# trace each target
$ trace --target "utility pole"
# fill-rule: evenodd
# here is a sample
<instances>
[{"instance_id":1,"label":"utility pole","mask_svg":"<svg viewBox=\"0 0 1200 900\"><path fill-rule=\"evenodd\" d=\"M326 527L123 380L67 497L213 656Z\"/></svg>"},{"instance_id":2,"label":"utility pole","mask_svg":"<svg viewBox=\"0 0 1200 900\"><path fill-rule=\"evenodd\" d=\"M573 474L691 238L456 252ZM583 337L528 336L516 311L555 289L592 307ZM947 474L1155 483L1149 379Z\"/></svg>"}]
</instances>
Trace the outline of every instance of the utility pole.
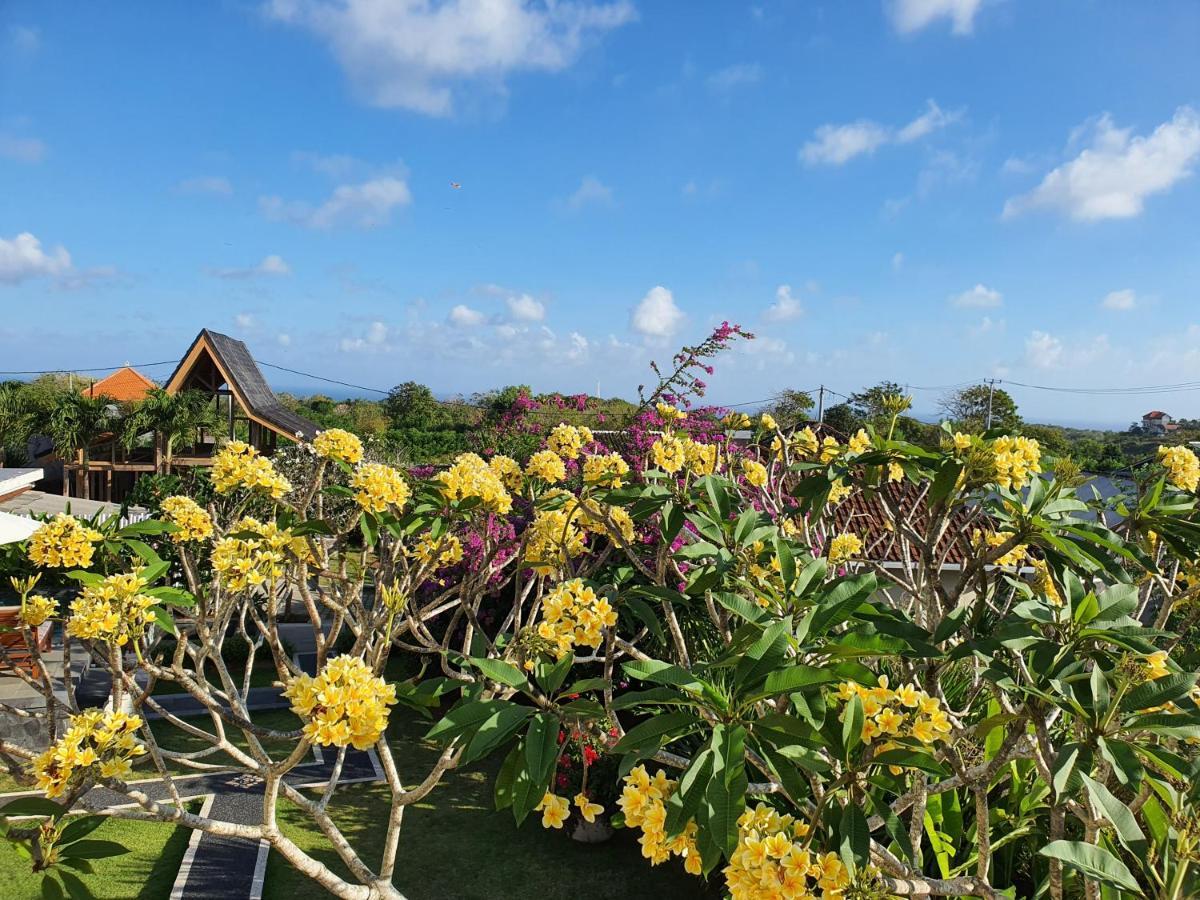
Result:
<instances>
[{"instance_id":1,"label":"utility pole","mask_svg":"<svg viewBox=\"0 0 1200 900\"><path fill-rule=\"evenodd\" d=\"M823 423L824 407L824 397L825 389L823 384L819 386L818 399L818 423Z\"/></svg>"},{"instance_id":2,"label":"utility pole","mask_svg":"<svg viewBox=\"0 0 1200 900\"><path fill-rule=\"evenodd\" d=\"M990 430L992 426L993 407L994 387L997 380L993 378L988 380L989 386L988 403L985 430Z\"/></svg>"}]
</instances>

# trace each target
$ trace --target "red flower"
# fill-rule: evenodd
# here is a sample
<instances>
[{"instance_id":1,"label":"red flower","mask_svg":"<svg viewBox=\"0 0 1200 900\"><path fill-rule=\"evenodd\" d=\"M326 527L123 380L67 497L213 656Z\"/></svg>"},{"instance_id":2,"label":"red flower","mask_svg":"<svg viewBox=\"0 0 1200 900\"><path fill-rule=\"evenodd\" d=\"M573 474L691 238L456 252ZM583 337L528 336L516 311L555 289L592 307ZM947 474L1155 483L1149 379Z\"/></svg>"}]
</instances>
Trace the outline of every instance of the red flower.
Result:
<instances>
[{"instance_id":1,"label":"red flower","mask_svg":"<svg viewBox=\"0 0 1200 900\"><path fill-rule=\"evenodd\" d=\"M583 756L586 764L591 765L599 758L599 753L590 746L585 745L583 749Z\"/></svg>"}]
</instances>

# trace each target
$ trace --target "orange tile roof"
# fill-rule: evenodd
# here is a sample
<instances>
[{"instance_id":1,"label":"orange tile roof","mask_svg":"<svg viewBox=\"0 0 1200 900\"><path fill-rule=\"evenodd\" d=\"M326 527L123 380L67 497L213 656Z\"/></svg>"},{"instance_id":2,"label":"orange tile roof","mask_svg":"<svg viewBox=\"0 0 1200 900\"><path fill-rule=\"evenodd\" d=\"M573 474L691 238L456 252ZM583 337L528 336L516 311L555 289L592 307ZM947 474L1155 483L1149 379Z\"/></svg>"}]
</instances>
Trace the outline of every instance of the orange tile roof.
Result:
<instances>
[{"instance_id":1,"label":"orange tile roof","mask_svg":"<svg viewBox=\"0 0 1200 900\"><path fill-rule=\"evenodd\" d=\"M118 402L129 402L139 400L156 384L131 367L126 366L117 370L105 378L83 389L82 394L92 397L102 396Z\"/></svg>"}]
</instances>

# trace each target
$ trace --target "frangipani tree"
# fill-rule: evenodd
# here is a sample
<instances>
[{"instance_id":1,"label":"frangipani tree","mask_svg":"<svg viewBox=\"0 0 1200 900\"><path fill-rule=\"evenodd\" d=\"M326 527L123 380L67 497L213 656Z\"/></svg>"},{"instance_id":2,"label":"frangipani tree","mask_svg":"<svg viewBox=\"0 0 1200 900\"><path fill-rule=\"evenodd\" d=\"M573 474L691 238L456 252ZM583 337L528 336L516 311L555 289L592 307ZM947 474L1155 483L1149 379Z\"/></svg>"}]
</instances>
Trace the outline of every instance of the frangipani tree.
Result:
<instances>
[{"instance_id":1,"label":"frangipani tree","mask_svg":"<svg viewBox=\"0 0 1200 900\"><path fill-rule=\"evenodd\" d=\"M1111 500L1091 499L1065 461L1051 475L1036 443L1011 434L946 435L936 452L865 430L846 439L731 416L728 428L753 427L752 443L697 443L681 428L689 412L652 394L663 428L643 458L626 461L579 428L560 426L528 461L465 454L427 481L366 460L355 436L332 430L314 440L309 474L291 484L246 444L229 443L214 461L217 501L205 508L184 497L163 503L163 521L105 533L64 519L49 524L29 542L32 562L77 580L80 595L62 610L21 582L25 627L56 617L112 678L112 712L81 711L70 697L63 726L48 681L27 675L47 693L46 750L0 742L0 750L57 805L16 808L59 816L100 783L133 802L111 813L263 841L337 897L392 897L405 808L427 796L449 770L501 754L495 797L519 824L535 813L547 828L604 815L636 831L649 864L671 864L721 882L732 898L888 896L1192 896L1196 893L1195 678L1171 628L1196 621L1199 465L1188 449L1166 448L1152 477ZM381 857L365 860L339 830L333 813L341 761L366 748L377 753L392 800ZM239 825L188 811L175 785L181 771L208 771L216 754L263 783L261 822ZM562 733L610 734L608 751L620 759L621 800L605 810L587 776L576 796L559 796L553 779ZM400 705L427 713L441 754L416 778L403 778L385 727ZM301 724L292 732L263 728L247 705L251 668L265 658ZM294 803L322 830L350 876L341 876L288 839L277 823L278 801ZM316 649L315 675L303 671L285 650L279 616L288 595L305 611ZM11 821L7 837L25 842L50 878L63 877L63 830ZM324 792L308 794L287 778L316 745L334 753L339 764ZM162 748L144 719L151 711L205 745L200 752ZM152 692L163 681L192 696L205 713L199 719L172 715ZM402 653L425 661L420 677L389 681L388 658ZM166 782L168 799L156 799L131 781L137 765ZM250 647L244 672L226 662L221 648L235 634ZM851 510L865 502L880 513L869 530Z\"/></svg>"}]
</instances>

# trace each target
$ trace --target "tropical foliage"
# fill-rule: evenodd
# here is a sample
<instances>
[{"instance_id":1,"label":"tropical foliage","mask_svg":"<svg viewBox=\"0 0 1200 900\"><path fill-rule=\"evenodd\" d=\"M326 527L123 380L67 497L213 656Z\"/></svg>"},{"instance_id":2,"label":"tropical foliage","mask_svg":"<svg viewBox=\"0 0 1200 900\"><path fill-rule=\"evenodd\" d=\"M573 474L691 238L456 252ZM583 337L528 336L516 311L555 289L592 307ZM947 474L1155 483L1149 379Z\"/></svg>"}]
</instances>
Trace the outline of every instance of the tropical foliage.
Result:
<instances>
[{"instance_id":1,"label":"tropical foliage","mask_svg":"<svg viewBox=\"0 0 1200 900\"><path fill-rule=\"evenodd\" d=\"M18 582L26 626L54 615L111 677L114 713L62 710L47 680L23 675L47 695L46 752L0 742L15 774L34 781L57 806L23 809L49 825L8 824L7 838L30 845L49 879L72 857L52 823L97 783L127 795L132 805L111 814L175 822L214 833L260 839L327 890L341 897L391 897L404 810L435 790L444 773L494 754L503 759L494 791L497 806L551 829L603 816L637 832L648 864L678 865L737 898L963 896L1187 898L1200 892L1195 741L1200 740L1195 653L1181 639L1200 619L1200 468L1190 450L1173 448L1115 497L1098 498L1071 463L1052 459L1035 440L999 430L973 435L947 428L926 448L901 439L905 397L880 396L874 424L843 438L733 413L721 425L688 406L712 357L740 334L725 326L704 343L684 350L643 399L641 435L622 456L588 429L562 422L527 459L464 452L448 468L421 479L366 459L353 434L327 432L307 450L313 464L287 477L245 444L227 444L215 464L211 503L163 502L161 519L117 530L49 523L29 546L33 564L76 580L77 596L54 611L31 578ZM342 760L357 749L376 752L393 797L381 858L364 860L340 833L327 807L335 790L307 795L286 778L316 745ZM262 825L235 825L138 792L131 776L208 770L215 753L263 782ZM427 716L441 752L428 771L403 781L385 729L399 706ZM256 658L268 662L302 724L292 732L261 727L245 703ZM274 812L282 796L321 828L349 875L341 876L279 831ZM316 673L305 673L283 648L280 617L289 600L304 612L316 646ZM164 751L144 721L152 710L206 745L197 752ZM154 699L164 681L195 698L207 711L203 720L176 719ZM235 635L249 648L245 672L231 671L220 650ZM387 675L391 657L420 661L420 674L403 681ZM563 778L565 753L581 771Z\"/></svg>"}]
</instances>

